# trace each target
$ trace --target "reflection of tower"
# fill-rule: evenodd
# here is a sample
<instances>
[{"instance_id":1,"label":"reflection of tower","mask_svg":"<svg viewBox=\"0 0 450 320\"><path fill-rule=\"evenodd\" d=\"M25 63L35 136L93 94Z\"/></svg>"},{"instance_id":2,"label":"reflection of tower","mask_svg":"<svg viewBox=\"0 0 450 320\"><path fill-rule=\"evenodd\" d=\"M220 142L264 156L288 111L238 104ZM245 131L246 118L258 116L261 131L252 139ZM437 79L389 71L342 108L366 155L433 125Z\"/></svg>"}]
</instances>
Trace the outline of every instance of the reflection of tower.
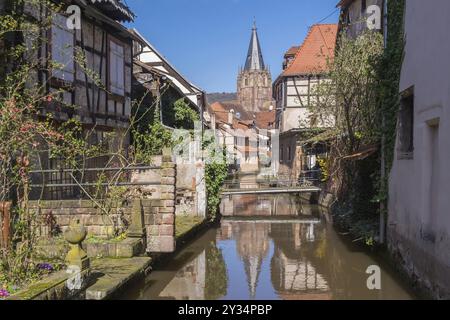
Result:
<instances>
[{"instance_id":1,"label":"reflection of tower","mask_svg":"<svg viewBox=\"0 0 450 320\"><path fill-rule=\"evenodd\" d=\"M269 242L270 224L261 224L248 222L250 223L240 223L236 229L235 227L235 236L237 244L237 249L239 256L243 259L249 289L251 298L255 298L261 268L264 258L268 255L269 247Z\"/></svg>"},{"instance_id":2,"label":"reflection of tower","mask_svg":"<svg viewBox=\"0 0 450 320\"><path fill-rule=\"evenodd\" d=\"M307 241L312 242L316 241L315 240L314 225L314 224L311 223L308 227L307 232Z\"/></svg>"}]
</instances>

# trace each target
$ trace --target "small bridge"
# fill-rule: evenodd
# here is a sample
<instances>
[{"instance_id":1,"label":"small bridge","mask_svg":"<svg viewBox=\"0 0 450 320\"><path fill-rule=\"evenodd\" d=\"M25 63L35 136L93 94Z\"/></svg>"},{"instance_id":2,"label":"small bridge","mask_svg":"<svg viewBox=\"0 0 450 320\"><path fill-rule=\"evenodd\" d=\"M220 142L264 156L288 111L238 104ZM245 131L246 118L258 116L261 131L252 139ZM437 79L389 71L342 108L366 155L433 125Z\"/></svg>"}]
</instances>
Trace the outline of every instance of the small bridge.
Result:
<instances>
[{"instance_id":1,"label":"small bridge","mask_svg":"<svg viewBox=\"0 0 450 320\"><path fill-rule=\"evenodd\" d=\"M291 193L289 194L306 193L318 193L322 190L317 187L305 187L299 186L297 187L269 187L253 188L231 189L224 189L221 194L224 196L239 195L262 194L284 194Z\"/></svg>"},{"instance_id":2,"label":"small bridge","mask_svg":"<svg viewBox=\"0 0 450 320\"><path fill-rule=\"evenodd\" d=\"M304 181L286 180L271 180L269 181L240 181L236 182L230 181L225 182L225 186L221 194L224 196L241 195L264 194L288 194L311 193L317 193L321 192L321 188L314 186L313 181L309 181L303 180Z\"/></svg>"}]
</instances>

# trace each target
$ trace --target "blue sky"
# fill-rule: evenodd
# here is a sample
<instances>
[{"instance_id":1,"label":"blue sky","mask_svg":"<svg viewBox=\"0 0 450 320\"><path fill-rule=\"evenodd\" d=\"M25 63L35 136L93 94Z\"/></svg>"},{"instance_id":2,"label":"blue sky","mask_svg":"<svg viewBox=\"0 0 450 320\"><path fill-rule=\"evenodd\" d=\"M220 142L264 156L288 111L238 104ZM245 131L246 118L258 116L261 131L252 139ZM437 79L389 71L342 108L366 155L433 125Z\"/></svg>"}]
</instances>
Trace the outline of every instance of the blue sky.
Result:
<instances>
[{"instance_id":1,"label":"blue sky","mask_svg":"<svg viewBox=\"0 0 450 320\"><path fill-rule=\"evenodd\" d=\"M334 12L334 14L322 23L334 23L338 21L338 12L334 10L338 0L124 0L138 16L135 23L129 25L136 28L186 77L207 92L234 92L236 88L236 79L238 67L244 64L249 44L253 19L256 19L265 62L271 69L273 79L280 73L283 54L290 46L301 44L309 27Z\"/></svg>"}]
</instances>

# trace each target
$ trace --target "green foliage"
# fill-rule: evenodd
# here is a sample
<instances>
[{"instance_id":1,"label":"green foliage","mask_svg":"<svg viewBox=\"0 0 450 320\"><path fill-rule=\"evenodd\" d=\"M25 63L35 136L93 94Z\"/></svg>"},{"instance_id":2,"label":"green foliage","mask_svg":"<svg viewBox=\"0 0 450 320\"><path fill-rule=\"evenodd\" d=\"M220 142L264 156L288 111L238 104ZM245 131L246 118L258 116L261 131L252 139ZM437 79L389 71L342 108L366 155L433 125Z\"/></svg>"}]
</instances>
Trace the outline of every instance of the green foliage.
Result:
<instances>
[{"instance_id":1,"label":"green foliage","mask_svg":"<svg viewBox=\"0 0 450 320\"><path fill-rule=\"evenodd\" d=\"M386 138L387 169L391 166L394 146L399 96L399 81L403 50L403 15L404 1L390 1L389 6L389 17L388 44L385 50L382 33L367 31L355 39L348 38L345 31L340 36L336 57L330 65L330 82L321 83L316 89L320 98L318 103L310 109L315 117L331 118L336 120L337 138L332 141L330 162L327 169L339 199L339 206L336 212L336 221L355 236L364 240L367 244L372 244L378 231L379 202L388 200L387 180L380 179L381 158L373 156L361 161L343 161L342 157L359 151L363 147L371 145L380 145L384 134Z\"/></svg>"},{"instance_id":2,"label":"green foliage","mask_svg":"<svg viewBox=\"0 0 450 320\"><path fill-rule=\"evenodd\" d=\"M353 153L363 145L373 143L379 140L379 122L380 117L379 108L379 84L378 73L383 52L383 36L377 32L368 31L355 39L349 38L345 32L341 32L337 53L330 66L329 82L323 82L314 89L320 98L310 109L314 117L322 120L333 119L339 138L340 149L348 153Z\"/></svg>"},{"instance_id":3,"label":"green foliage","mask_svg":"<svg viewBox=\"0 0 450 320\"><path fill-rule=\"evenodd\" d=\"M221 196L220 195L222 187L225 181L228 176L228 165L226 161L226 152L227 151L223 150L221 159L217 159L214 154L211 157L212 161L207 161L205 168L205 174L207 194L208 204L208 211L210 215L211 219L215 219L218 213L221 200Z\"/></svg>"},{"instance_id":4,"label":"green foliage","mask_svg":"<svg viewBox=\"0 0 450 320\"><path fill-rule=\"evenodd\" d=\"M184 98L178 100L174 103L175 121L175 128L193 129L195 122L200 120L198 113L194 110L186 103Z\"/></svg>"},{"instance_id":5,"label":"green foliage","mask_svg":"<svg viewBox=\"0 0 450 320\"><path fill-rule=\"evenodd\" d=\"M50 159L60 158L62 165L78 169L82 169L87 159L94 157L104 150L88 143L89 132L84 129L79 121L72 119L60 124L49 112L43 121L41 110L50 105L61 108L60 96L67 88L48 93L46 83L40 84L37 80L37 70L44 71L42 60L37 53L46 40L39 37L51 27L52 13L38 21L27 19L23 13L21 6L25 3L30 6L38 5L50 12L59 12L59 7L50 1L42 0L12 1L12 11L7 15L1 17L2 29L0 33L0 52L2 65L0 79L0 182L0 202L12 202L11 219L11 237L8 248L0 250L0 272L8 283L15 285L34 280L36 275L32 257L38 234L39 216L28 208L30 176L30 170L42 169L42 155L48 155ZM14 39L20 40L18 42L4 41ZM49 63L54 69L59 67Z\"/></svg>"},{"instance_id":6,"label":"green foliage","mask_svg":"<svg viewBox=\"0 0 450 320\"><path fill-rule=\"evenodd\" d=\"M396 139L396 133L398 114L400 107L399 84L404 52L404 14L405 0L388 1L388 14L389 18L387 43L380 69L380 91L381 111L384 116L384 131L385 145L384 149L386 165L386 180L379 179L378 182L379 195L377 197L377 201L388 201L388 185L389 173L392 166L394 155Z\"/></svg>"},{"instance_id":7,"label":"green foliage","mask_svg":"<svg viewBox=\"0 0 450 320\"><path fill-rule=\"evenodd\" d=\"M137 162L143 164L152 164L152 158L156 155L161 155L163 148L167 147L171 147L173 144L171 131L170 131L162 125L160 121L155 121L154 123L150 124L147 130L143 132L133 131L134 144L135 156Z\"/></svg>"},{"instance_id":8,"label":"green foliage","mask_svg":"<svg viewBox=\"0 0 450 320\"><path fill-rule=\"evenodd\" d=\"M225 261L221 250L212 242L206 250L206 268L205 291L205 298L208 300L217 300L227 295L228 282L228 278Z\"/></svg>"},{"instance_id":9,"label":"green foliage","mask_svg":"<svg viewBox=\"0 0 450 320\"><path fill-rule=\"evenodd\" d=\"M330 176L328 159L318 158L317 161L319 165L321 173L321 182L325 183L326 182L329 180Z\"/></svg>"}]
</instances>

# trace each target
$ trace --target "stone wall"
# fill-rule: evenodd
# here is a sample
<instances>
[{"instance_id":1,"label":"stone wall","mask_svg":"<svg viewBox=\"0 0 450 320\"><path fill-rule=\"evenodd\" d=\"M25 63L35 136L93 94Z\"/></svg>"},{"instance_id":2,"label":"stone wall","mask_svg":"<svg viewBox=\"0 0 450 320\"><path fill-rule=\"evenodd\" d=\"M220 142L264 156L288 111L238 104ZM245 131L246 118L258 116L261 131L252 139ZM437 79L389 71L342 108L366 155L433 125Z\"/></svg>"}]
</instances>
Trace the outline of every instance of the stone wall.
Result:
<instances>
[{"instance_id":1,"label":"stone wall","mask_svg":"<svg viewBox=\"0 0 450 320\"><path fill-rule=\"evenodd\" d=\"M206 193L205 170L204 162L199 161L198 163L177 163L176 192L176 216L183 215L206 217Z\"/></svg>"},{"instance_id":2,"label":"stone wall","mask_svg":"<svg viewBox=\"0 0 450 320\"><path fill-rule=\"evenodd\" d=\"M447 58L450 53L450 43L440 41L449 34L450 22L447 15L450 9L450 2L443 0L433 1L433 7L421 0L407 0L405 11L405 26L406 44L399 91L403 93L413 91L414 108L413 135L413 153L401 148L400 135L397 139L396 150L390 175L389 188L389 209L387 231L389 248L397 263L401 267L420 284L432 292L435 298L450 299L450 197L448 196L450 188L450 172L446 166L450 157L450 97L449 93L450 79L440 71L450 69L450 62ZM424 23L417 24L417 20Z\"/></svg>"},{"instance_id":3,"label":"stone wall","mask_svg":"<svg viewBox=\"0 0 450 320\"><path fill-rule=\"evenodd\" d=\"M146 173L155 181L155 176L160 178L160 185L149 186L152 193L145 194L146 199L138 201L126 200L99 204L99 201L83 200L30 201L30 208L39 215L41 226L40 230L41 236L46 237L64 232L73 220L79 220L88 230L88 234L98 237L112 237L114 230L114 226L122 227L127 230L130 226L129 236L135 237L139 235L139 228L147 243L146 252L173 252L175 248L175 203L176 181L176 165L172 162L170 156L162 159L161 166ZM109 214L103 212L107 206Z\"/></svg>"}]
</instances>

